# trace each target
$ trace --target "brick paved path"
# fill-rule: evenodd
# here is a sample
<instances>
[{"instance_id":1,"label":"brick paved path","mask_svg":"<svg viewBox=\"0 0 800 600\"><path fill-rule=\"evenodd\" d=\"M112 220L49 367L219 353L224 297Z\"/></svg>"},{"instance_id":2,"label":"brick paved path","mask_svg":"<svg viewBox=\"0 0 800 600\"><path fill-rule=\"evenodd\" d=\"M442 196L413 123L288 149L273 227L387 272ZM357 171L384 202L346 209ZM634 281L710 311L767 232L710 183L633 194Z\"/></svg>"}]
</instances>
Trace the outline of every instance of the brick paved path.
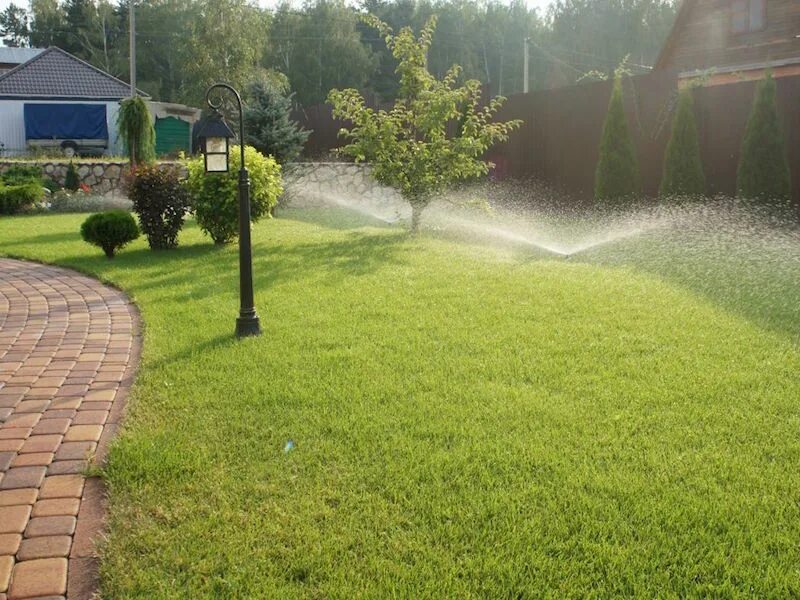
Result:
<instances>
[{"instance_id":1,"label":"brick paved path","mask_svg":"<svg viewBox=\"0 0 800 600\"><path fill-rule=\"evenodd\" d=\"M88 463L101 461L119 420L138 353L135 310L122 293L72 271L30 263L0 258L0 600L67 597L71 600L90 598L96 586L97 563L92 543L102 524L104 493L100 479L83 477Z\"/></svg>"}]
</instances>

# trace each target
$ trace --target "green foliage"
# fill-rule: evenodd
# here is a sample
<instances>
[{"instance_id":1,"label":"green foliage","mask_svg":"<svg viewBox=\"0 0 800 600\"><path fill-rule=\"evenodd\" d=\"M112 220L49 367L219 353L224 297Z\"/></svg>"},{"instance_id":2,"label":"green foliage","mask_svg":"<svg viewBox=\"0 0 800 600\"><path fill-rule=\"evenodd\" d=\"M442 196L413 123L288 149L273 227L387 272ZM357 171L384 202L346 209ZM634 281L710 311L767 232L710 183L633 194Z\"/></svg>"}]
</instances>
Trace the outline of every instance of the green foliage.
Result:
<instances>
[{"instance_id":1,"label":"green foliage","mask_svg":"<svg viewBox=\"0 0 800 600\"><path fill-rule=\"evenodd\" d=\"M693 106L693 99L691 89L685 89L680 92L675 116L673 121L671 137L667 146L664 167L664 171L659 192L662 197L677 196L703 196L706 192L706 184L700 152L700 147Z\"/></svg>"},{"instance_id":2,"label":"green foliage","mask_svg":"<svg viewBox=\"0 0 800 600\"><path fill-rule=\"evenodd\" d=\"M629 132L623 100L622 78L619 74L615 77L607 116L604 124L599 152L599 159L595 175L595 199L599 202L610 206L621 204L638 194L640 190L639 176L635 148Z\"/></svg>"},{"instance_id":3,"label":"green foliage","mask_svg":"<svg viewBox=\"0 0 800 600\"><path fill-rule=\"evenodd\" d=\"M189 161L187 165L189 174L186 185L190 195L190 201L200 228L210 236L216 244L228 243L238 237L239 206L238 193L238 173L241 163L239 146L231 146L229 157L229 173L205 173L203 156L199 156ZM250 146L245 146L245 158L251 184L250 197L251 221L256 222L261 218L269 214L282 192L281 173L280 165L271 157L266 157Z\"/></svg>"},{"instance_id":4,"label":"green foliage","mask_svg":"<svg viewBox=\"0 0 800 600\"><path fill-rule=\"evenodd\" d=\"M77 170L73 162L70 162L67 168L65 179L64 188L69 191L77 191L80 186L80 178L78 174Z\"/></svg>"},{"instance_id":5,"label":"green foliage","mask_svg":"<svg viewBox=\"0 0 800 600\"><path fill-rule=\"evenodd\" d=\"M41 200L43 196L43 188L40 183L32 182L19 184L9 185L0 182L0 214L8 215L17 213Z\"/></svg>"},{"instance_id":6,"label":"green foliage","mask_svg":"<svg viewBox=\"0 0 800 600\"><path fill-rule=\"evenodd\" d=\"M114 257L115 252L139 237L140 233L135 220L130 213L120 210L113 210L105 212L93 214L86 219L81 226L80 232L83 240L101 248L109 259Z\"/></svg>"},{"instance_id":7,"label":"green foliage","mask_svg":"<svg viewBox=\"0 0 800 600\"><path fill-rule=\"evenodd\" d=\"M132 165L145 164L155 161L155 133L149 110L144 100L140 96L122 100L117 118L117 125Z\"/></svg>"},{"instance_id":8,"label":"green foliage","mask_svg":"<svg viewBox=\"0 0 800 600\"><path fill-rule=\"evenodd\" d=\"M355 89L331 90L328 100L332 105L334 117L353 123L352 127L339 132L350 142L339 150L357 162L365 161L372 164L374 177L380 182L397 189L412 206L412 229L417 230L420 214L436 194L457 182L485 175L490 165L481 158L493 144L506 140L510 132L520 125L520 121L496 122L492 120L504 101L502 97L495 98L481 109L481 86L477 80L469 80L457 87L461 69L456 64L440 80L427 70L427 54L431 44L436 24L436 18L432 16L417 39L410 28L403 28L395 36L389 26L374 17L365 20L381 34L398 63L399 97L389 111L368 109L361 94ZM447 129L451 123L458 123L458 131L452 134Z\"/></svg>"},{"instance_id":9,"label":"green foliage","mask_svg":"<svg viewBox=\"0 0 800 600\"><path fill-rule=\"evenodd\" d=\"M133 203L133 210L138 216L140 228L147 237L150 249L168 249L176 247L178 235L189 207L188 191L181 181L179 171L176 167L152 165L139 165L128 183L128 197Z\"/></svg>"},{"instance_id":10,"label":"green foliage","mask_svg":"<svg viewBox=\"0 0 800 600\"><path fill-rule=\"evenodd\" d=\"M250 83L246 89L245 118L245 127L247 142L263 154L274 157L278 163L283 164L296 158L300 153L311 132L304 129L290 119L291 105L291 95L287 96L281 90L265 81L257 80Z\"/></svg>"},{"instance_id":11,"label":"green foliage","mask_svg":"<svg viewBox=\"0 0 800 600\"><path fill-rule=\"evenodd\" d=\"M0 182L9 185L17 185L27 183L43 183L41 167L34 165L14 164L5 170L0 177Z\"/></svg>"},{"instance_id":12,"label":"green foliage","mask_svg":"<svg viewBox=\"0 0 800 600\"><path fill-rule=\"evenodd\" d=\"M776 85L772 76L768 75L766 79L759 83L752 111L748 121L742 146L737 177L737 193L741 198L765 204L788 206L790 200L791 192L790 172L787 159L784 137L775 99Z\"/></svg>"}]
</instances>

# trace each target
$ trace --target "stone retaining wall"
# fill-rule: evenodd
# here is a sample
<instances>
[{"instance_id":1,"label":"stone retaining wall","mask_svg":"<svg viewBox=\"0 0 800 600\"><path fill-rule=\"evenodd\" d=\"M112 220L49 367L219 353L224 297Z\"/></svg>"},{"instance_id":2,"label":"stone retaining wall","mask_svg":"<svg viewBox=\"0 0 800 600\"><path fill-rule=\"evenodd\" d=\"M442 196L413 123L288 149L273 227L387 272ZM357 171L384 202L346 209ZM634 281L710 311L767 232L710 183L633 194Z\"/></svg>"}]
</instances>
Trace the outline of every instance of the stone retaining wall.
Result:
<instances>
[{"instance_id":1,"label":"stone retaining wall","mask_svg":"<svg viewBox=\"0 0 800 600\"><path fill-rule=\"evenodd\" d=\"M284 193L280 205L301 208L343 207L358 211L389 222L410 216L410 208L397 192L374 181L370 174L371 167L367 164L314 162L316 163L292 163L284 167Z\"/></svg>"},{"instance_id":2,"label":"stone retaining wall","mask_svg":"<svg viewBox=\"0 0 800 600\"><path fill-rule=\"evenodd\" d=\"M283 175L285 191L280 205L303 208L340 207L351 209L389 221L409 217L410 209L397 192L374 181L370 174L370 166L365 164L317 162L313 163L292 163L284 166ZM91 193L100 196L125 197L124 178L130 167L127 161L99 161L93 162L82 161L74 163L81 183L89 187ZM41 167L43 175L51 178L60 185L64 184L69 161L0 161L0 174L13 165L37 165Z\"/></svg>"}]
</instances>

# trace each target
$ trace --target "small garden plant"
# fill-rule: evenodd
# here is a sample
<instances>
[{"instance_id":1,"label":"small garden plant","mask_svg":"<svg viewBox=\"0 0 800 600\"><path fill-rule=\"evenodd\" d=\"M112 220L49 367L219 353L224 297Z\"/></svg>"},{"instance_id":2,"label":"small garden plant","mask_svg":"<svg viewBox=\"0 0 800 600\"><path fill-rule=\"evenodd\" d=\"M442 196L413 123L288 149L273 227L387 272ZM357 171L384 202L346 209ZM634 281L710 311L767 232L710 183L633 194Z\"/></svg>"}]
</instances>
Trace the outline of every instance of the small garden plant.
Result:
<instances>
[{"instance_id":1,"label":"small garden plant","mask_svg":"<svg viewBox=\"0 0 800 600\"><path fill-rule=\"evenodd\" d=\"M0 175L0 214L10 215L28 209L43 199L45 193L40 170L37 166L19 165L13 165Z\"/></svg>"},{"instance_id":2,"label":"small garden plant","mask_svg":"<svg viewBox=\"0 0 800 600\"><path fill-rule=\"evenodd\" d=\"M76 168L73 162L70 162L67 168L65 177L64 188L69 191L74 192L80 190L80 178Z\"/></svg>"},{"instance_id":3,"label":"small garden plant","mask_svg":"<svg viewBox=\"0 0 800 600\"><path fill-rule=\"evenodd\" d=\"M206 173L202 155L188 161L188 178L186 184L197 221L201 229L211 237L215 244L224 244L232 241L238 237L239 206L238 193L238 174L241 162L239 146L231 146L229 160L230 170L226 173ZM251 221L256 222L263 217L270 214L283 190L281 180L281 168L273 158L264 156L251 146L245 146L246 166L249 172L251 188L250 195Z\"/></svg>"},{"instance_id":4,"label":"small garden plant","mask_svg":"<svg viewBox=\"0 0 800 600\"><path fill-rule=\"evenodd\" d=\"M520 126L521 121L493 121L505 98L498 97L481 108L481 84L476 80L469 80L458 86L462 69L456 64L439 80L427 69L427 58L436 25L436 17L430 17L418 40L410 27L405 27L395 34L390 26L371 15L364 20L381 34L398 65L396 72L400 75L399 96L389 111L368 109L361 94L356 89L332 90L328 97L335 117L353 123L352 127L339 132L350 142L339 150L357 162L371 162L376 180L399 191L412 207L412 230L417 231L422 212L437 194L457 182L477 178L487 174L490 166L482 157L494 143L505 141L513 130Z\"/></svg>"},{"instance_id":5,"label":"small garden plant","mask_svg":"<svg viewBox=\"0 0 800 600\"><path fill-rule=\"evenodd\" d=\"M84 241L101 248L109 259L113 258L117 251L139 237L140 233L135 220L130 213L120 210L114 210L95 214L87 218L81 226L81 235Z\"/></svg>"},{"instance_id":6,"label":"small garden plant","mask_svg":"<svg viewBox=\"0 0 800 600\"><path fill-rule=\"evenodd\" d=\"M188 191L181 181L178 169L174 167L151 165L139 165L131 178L128 188L128 195L133 204L133 210L138 216L140 228L147 237L150 249L169 249L177 246L177 239L189 207Z\"/></svg>"}]
</instances>

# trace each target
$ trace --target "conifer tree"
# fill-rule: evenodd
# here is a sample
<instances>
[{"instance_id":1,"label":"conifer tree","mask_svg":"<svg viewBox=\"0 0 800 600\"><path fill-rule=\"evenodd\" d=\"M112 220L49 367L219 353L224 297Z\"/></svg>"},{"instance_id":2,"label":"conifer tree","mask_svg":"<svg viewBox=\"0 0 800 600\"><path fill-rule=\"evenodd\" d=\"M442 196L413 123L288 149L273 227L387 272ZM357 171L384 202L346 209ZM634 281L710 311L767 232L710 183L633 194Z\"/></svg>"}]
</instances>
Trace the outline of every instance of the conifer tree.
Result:
<instances>
[{"instance_id":1,"label":"conifer tree","mask_svg":"<svg viewBox=\"0 0 800 600\"><path fill-rule=\"evenodd\" d=\"M264 155L271 155L280 165L296 158L300 153L311 132L302 128L298 123L290 119L291 105L291 96L286 95L274 85L256 80L249 85L247 91L248 100L244 115L247 142Z\"/></svg>"},{"instance_id":2,"label":"conifer tree","mask_svg":"<svg viewBox=\"0 0 800 600\"><path fill-rule=\"evenodd\" d=\"M703 196L706 191L706 182L701 159L698 135L694 112L694 104L691 89L683 89L679 95L676 113L672 125L671 137L667 145L663 175L659 192L662 197L677 196Z\"/></svg>"},{"instance_id":3,"label":"conifer tree","mask_svg":"<svg viewBox=\"0 0 800 600\"><path fill-rule=\"evenodd\" d=\"M791 192L790 173L786 153L784 137L776 104L776 83L770 74L765 79L759 83L753 107L747 124L740 157L737 180L737 192L739 197L765 204L773 204L788 205Z\"/></svg>"},{"instance_id":4,"label":"conifer tree","mask_svg":"<svg viewBox=\"0 0 800 600\"><path fill-rule=\"evenodd\" d=\"M603 129L598 163L595 175L595 199L600 203L611 206L621 204L638 194L640 190L638 167L634 145L630 135L624 110L622 83L622 76L618 73L615 78L607 115Z\"/></svg>"}]
</instances>

